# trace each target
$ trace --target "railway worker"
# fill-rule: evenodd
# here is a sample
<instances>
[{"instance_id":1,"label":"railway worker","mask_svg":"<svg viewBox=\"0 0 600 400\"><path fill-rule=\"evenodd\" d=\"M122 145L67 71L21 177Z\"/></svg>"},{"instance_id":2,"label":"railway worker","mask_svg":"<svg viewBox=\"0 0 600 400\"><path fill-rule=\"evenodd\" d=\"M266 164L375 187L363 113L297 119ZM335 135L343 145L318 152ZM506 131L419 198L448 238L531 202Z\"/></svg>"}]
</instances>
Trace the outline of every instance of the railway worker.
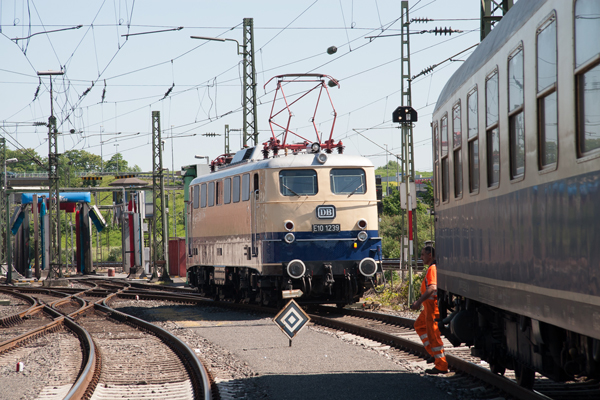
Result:
<instances>
[{"instance_id":1,"label":"railway worker","mask_svg":"<svg viewBox=\"0 0 600 400\"><path fill-rule=\"evenodd\" d=\"M424 308L415 322L414 327L421 339L427 351L434 359L435 368L427 369L425 372L429 374L444 374L448 372L448 365L444 353L440 330L435 319L439 317L439 313L437 299L437 271L435 263L435 250L432 246L427 246L422 249L421 256L424 265L430 265L421 286L421 296L411 305L411 309L418 310L423 304Z\"/></svg>"}]
</instances>

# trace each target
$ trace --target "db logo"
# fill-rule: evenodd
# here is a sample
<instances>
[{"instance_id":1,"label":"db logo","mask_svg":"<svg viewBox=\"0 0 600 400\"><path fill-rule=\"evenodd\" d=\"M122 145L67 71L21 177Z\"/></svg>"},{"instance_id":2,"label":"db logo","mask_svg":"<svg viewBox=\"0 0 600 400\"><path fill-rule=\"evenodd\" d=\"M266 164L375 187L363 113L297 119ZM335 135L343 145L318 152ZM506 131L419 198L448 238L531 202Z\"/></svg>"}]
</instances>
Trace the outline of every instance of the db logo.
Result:
<instances>
[{"instance_id":1,"label":"db logo","mask_svg":"<svg viewBox=\"0 0 600 400\"><path fill-rule=\"evenodd\" d=\"M327 205L325 206L318 206L316 209L316 214L317 218L322 219L334 219L336 216L336 211L335 206L331 205Z\"/></svg>"}]
</instances>

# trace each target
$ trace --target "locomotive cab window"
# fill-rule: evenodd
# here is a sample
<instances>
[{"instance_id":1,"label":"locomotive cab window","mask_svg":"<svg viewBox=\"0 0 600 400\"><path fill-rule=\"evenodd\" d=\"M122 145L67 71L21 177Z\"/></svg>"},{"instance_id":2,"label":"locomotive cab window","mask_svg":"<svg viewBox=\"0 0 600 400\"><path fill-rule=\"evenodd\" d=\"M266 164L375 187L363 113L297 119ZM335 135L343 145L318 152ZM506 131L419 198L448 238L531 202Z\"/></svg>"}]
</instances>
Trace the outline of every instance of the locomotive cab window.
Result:
<instances>
[{"instance_id":1,"label":"locomotive cab window","mask_svg":"<svg viewBox=\"0 0 600 400\"><path fill-rule=\"evenodd\" d=\"M592 152L597 153L600 148L600 114L597 109L600 102L600 41L589 38L600 37L600 3L596 0L577 0L575 4L575 76L576 90L577 134L578 156L586 156Z\"/></svg>"},{"instance_id":2,"label":"locomotive cab window","mask_svg":"<svg viewBox=\"0 0 600 400\"><path fill-rule=\"evenodd\" d=\"M462 195L462 188L463 184L462 173L462 144L461 121L461 106L459 101L453 108L452 114L453 116L453 153L454 175L454 190L455 198L460 198Z\"/></svg>"},{"instance_id":3,"label":"locomotive cab window","mask_svg":"<svg viewBox=\"0 0 600 400\"><path fill-rule=\"evenodd\" d=\"M305 195L307 196L316 195L318 191L317 178L316 170L283 170L279 172L280 193L284 196L298 196Z\"/></svg>"},{"instance_id":4,"label":"locomotive cab window","mask_svg":"<svg viewBox=\"0 0 600 400\"><path fill-rule=\"evenodd\" d=\"M365 172L361 169L332 169L330 172L330 184L332 193L340 195L345 194L345 195L364 194L366 190Z\"/></svg>"},{"instance_id":5,"label":"locomotive cab window","mask_svg":"<svg viewBox=\"0 0 600 400\"><path fill-rule=\"evenodd\" d=\"M524 116L524 81L523 58L523 49L522 44L510 55L508 62L508 91L509 105L508 110L509 114L509 142L510 164L511 179L515 179L524 176L525 166L525 135L524 131L525 127Z\"/></svg>"},{"instance_id":6,"label":"locomotive cab window","mask_svg":"<svg viewBox=\"0 0 600 400\"><path fill-rule=\"evenodd\" d=\"M498 94L498 71L497 69L489 75L486 81L486 122L487 172L488 188L496 187L499 185L500 171L500 145L498 119L499 113Z\"/></svg>"},{"instance_id":7,"label":"locomotive cab window","mask_svg":"<svg viewBox=\"0 0 600 400\"><path fill-rule=\"evenodd\" d=\"M555 167L558 159L558 130L557 87L557 51L556 28L556 16L553 14L550 18L539 27L537 31L537 92L538 114L538 127L539 165L540 169L543 169Z\"/></svg>"},{"instance_id":8,"label":"locomotive cab window","mask_svg":"<svg viewBox=\"0 0 600 400\"><path fill-rule=\"evenodd\" d=\"M469 189L471 193L477 193L479 190L479 153L478 130L479 129L478 122L478 95L477 88L475 88L467 95L467 107L468 111L467 115L468 133L468 152L469 174Z\"/></svg>"}]
</instances>

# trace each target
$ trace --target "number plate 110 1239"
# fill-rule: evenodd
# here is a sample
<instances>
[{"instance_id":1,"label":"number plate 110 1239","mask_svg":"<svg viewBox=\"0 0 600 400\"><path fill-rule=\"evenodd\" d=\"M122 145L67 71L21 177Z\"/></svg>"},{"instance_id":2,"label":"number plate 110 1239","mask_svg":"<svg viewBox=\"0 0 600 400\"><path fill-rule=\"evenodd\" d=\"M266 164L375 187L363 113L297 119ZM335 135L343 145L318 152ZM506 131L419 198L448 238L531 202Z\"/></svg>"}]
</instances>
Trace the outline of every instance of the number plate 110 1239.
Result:
<instances>
[{"instance_id":1,"label":"number plate 110 1239","mask_svg":"<svg viewBox=\"0 0 600 400\"><path fill-rule=\"evenodd\" d=\"M339 232L340 232L340 224L313 224L312 227L312 232L315 233Z\"/></svg>"}]
</instances>

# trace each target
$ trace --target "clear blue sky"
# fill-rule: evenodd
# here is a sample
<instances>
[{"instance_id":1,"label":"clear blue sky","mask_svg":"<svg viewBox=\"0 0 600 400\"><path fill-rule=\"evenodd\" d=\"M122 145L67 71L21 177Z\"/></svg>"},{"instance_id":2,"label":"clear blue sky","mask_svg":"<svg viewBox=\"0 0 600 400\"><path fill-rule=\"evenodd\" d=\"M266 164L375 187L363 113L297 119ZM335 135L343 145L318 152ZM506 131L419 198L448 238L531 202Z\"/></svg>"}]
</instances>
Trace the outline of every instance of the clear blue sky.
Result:
<instances>
[{"instance_id":1,"label":"clear blue sky","mask_svg":"<svg viewBox=\"0 0 600 400\"><path fill-rule=\"evenodd\" d=\"M241 60L234 42L208 42L190 39L190 35L229 38L243 41L242 22L245 17L253 18L259 103L258 122L261 144L271 136L268 121L275 85L263 86L272 76L290 73L320 73L332 76L340 81L340 87L329 90L338 115L333 138L344 142L347 153L368 156L377 167L386 164L385 152L355 131L395 153L400 153L400 132L391 122L391 113L400 103L400 36L382 37L369 42L366 36L399 34L400 30L400 1L394 0L209 1L99 0L53 2L37 0L0 2L0 126L10 148L23 147L34 148L42 157L48 154L47 128L31 126L34 121L46 122L50 112L49 78L43 78L38 95L34 98L39 82L36 71L65 69L65 75L54 79L54 108L60 127L59 152L75 149L101 154L106 162L118 151L125 159L147 171L152 170L151 111L161 111L162 134L165 139L164 167L171 169L202 161L194 159L194 155L218 156L224 152L224 136L206 137L200 135L211 132L223 135L225 123L233 129L242 127L241 98ZM411 31L431 30L437 27L451 27L465 32L448 36L411 34L412 76L479 41L479 0L411 0L409 18L430 17L435 22L411 24ZM434 72L413 82L413 107L419 111L419 121L414 130L416 170L431 171L431 112L442 86L461 62L441 64ZM314 102L294 108L292 127L308 137L313 138L310 121ZM331 117L327 103L322 100L317 127L328 135ZM231 132L231 149L239 150L241 139L237 132ZM125 37L121 35L178 28L182 30ZM82 28L34 35L29 40L12 40L43 32L78 26ZM339 47L336 54L328 55L325 50L330 46ZM289 95L304 89L299 86L285 90ZM164 100L164 95L174 83L174 88Z\"/></svg>"}]
</instances>

